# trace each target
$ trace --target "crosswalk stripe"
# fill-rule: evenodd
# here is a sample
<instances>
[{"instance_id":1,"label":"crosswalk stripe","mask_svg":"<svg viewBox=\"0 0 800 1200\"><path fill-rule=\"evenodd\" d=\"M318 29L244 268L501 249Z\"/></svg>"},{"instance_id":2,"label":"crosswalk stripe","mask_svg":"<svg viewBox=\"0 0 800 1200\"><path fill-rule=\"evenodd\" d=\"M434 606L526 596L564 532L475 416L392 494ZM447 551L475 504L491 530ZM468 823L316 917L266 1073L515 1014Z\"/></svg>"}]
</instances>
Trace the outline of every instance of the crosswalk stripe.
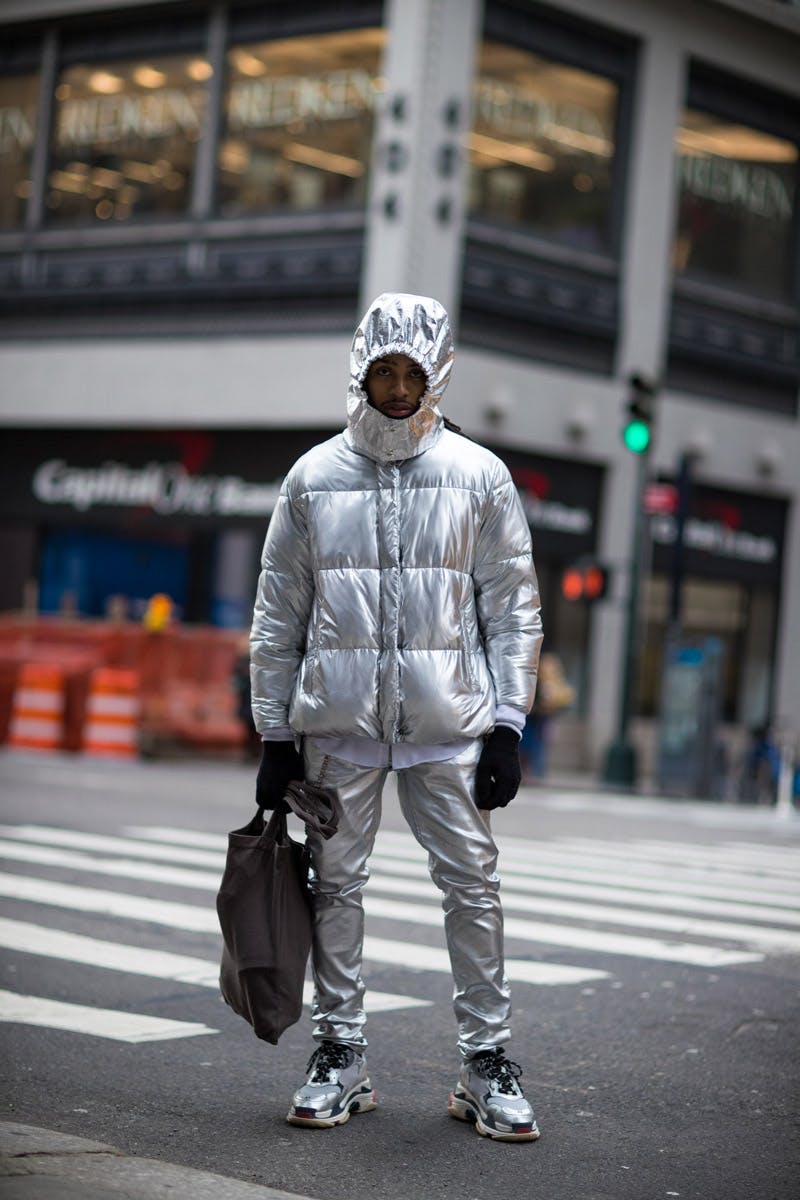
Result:
<instances>
[{"instance_id":1,"label":"crosswalk stripe","mask_svg":"<svg viewBox=\"0 0 800 1200\"><path fill-rule=\"evenodd\" d=\"M122 858L104 859L93 857L83 852L55 847L33 845L0 840L0 859L50 866L157 882L167 885L188 887L200 889L218 889L222 877L221 872L204 871L165 864L148 863L140 860L133 861Z\"/></svg>"},{"instance_id":2,"label":"crosswalk stripe","mask_svg":"<svg viewBox=\"0 0 800 1200\"><path fill-rule=\"evenodd\" d=\"M450 975L451 971L450 959L446 950L416 943L379 938L367 935L364 940L364 959ZM513 982L522 982L542 986L550 986L562 984L574 984L608 978L607 971L549 962L541 962L506 958L505 963L506 976Z\"/></svg>"},{"instance_id":3,"label":"crosswalk stripe","mask_svg":"<svg viewBox=\"0 0 800 1200\"><path fill-rule=\"evenodd\" d=\"M562 946L590 951L679 962L700 966L715 967L763 960L763 954L727 950L717 947L665 941L624 934L544 923L535 923L507 916L504 921L505 936L535 943ZM439 924L441 916L429 907L373 897L365 897L365 909L368 915L394 920L428 925Z\"/></svg>"},{"instance_id":4,"label":"crosswalk stripe","mask_svg":"<svg viewBox=\"0 0 800 1200\"><path fill-rule=\"evenodd\" d=\"M541 876L586 881L627 883L650 890L663 887L664 866L653 864L650 875L643 874L650 864L642 860L618 858L614 859L552 851L542 845L527 858L501 845L500 867L502 877L509 881L519 876L525 879L534 879ZM770 903L783 903L791 907L798 906L797 889L794 883L783 879L765 881L759 876L744 877L741 871L728 874L714 873L714 883L708 883L709 873L699 867L670 872L672 881L680 880L683 890L697 894L741 899L746 878L752 879L753 892L757 888ZM414 843L398 844L385 841L379 836L376 845L379 856L425 862L424 855Z\"/></svg>"},{"instance_id":5,"label":"crosswalk stripe","mask_svg":"<svg viewBox=\"0 0 800 1200\"><path fill-rule=\"evenodd\" d=\"M646 910L591 904L508 893L504 893L504 910L515 909L545 915L566 916L580 920L674 932L686 936L694 936L742 942L789 953L800 952L800 935L788 930L777 930L759 926L727 923ZM373 878L373 889L396 894L427 894L427 889L415 889L406 879L380 875ZM505 917L506 933L514 927L514 918ZM518 922L520 930L526 926Z\"/></svg>"},{"instance_id":6,"label":"crosswalk stripe","mask_svg":"<svg viewBox=\"0 0 800 1200\"><path fill-rule=\"evenodd\" d=\"M561 837L553 843L558 849L572 853L576 852L634 856L638 855L666 863L673 863L679 866L699 864L705 868L716 869L721 863L730 868L759 871L767 869L771 873L796 875L800 861L800 853L784 851L775 852L774 848L766 846L759 852L745 850L730 843L707 845L697 845L636 840L620 843L611 843L588 838L571 838Z\"/></svg>"},{"instance_id":7,"label":"crosswalk stripe","mask_svg":"<svg viewBox=\"0 0 800 1200\"><path fill-rule=\"evenodd\" d=\"M53 1028L131 1043L140 1043L213 1034L219 1032L202 1024L152 1017L142 1014L97 1008L0 990L0 1021L42 1027Z\"/></svg>"},{"instance_id":8,"label":"crosswalk stripe","mask_svg":"<svg viewBox=\"0 0 800 1200\"><path fill-rule=\"evenodd\" d=\"M96 967L215 989L219 989L219 961L207 961L189 956L106 941L24 922L0 918L0 947L24 953L53 958ZM433 1002L413 997L368 989L366 1003L369 1012L389 1011L394 1009L427 1006ZM313 988L311 982L306 982L304 989L304 1003L310 1004Z\"/></svg>"},{"instance_id":9,"label":"crosswalk stripe","mask_svg":"<svg viewBox=\"0 0 800 1200\"><path fill-rule=\"evenodd\" d=\"M655 906L699 913L771 921L779 924L800 926L800 912L765 907L754 911L751 905L705 900L668 892L652 893L630 888L568 884L538 879L534 881L512 878L511 884L502 890L504 908L536 912L560 912L583 919L606 920L619 924L658 925L657 917L627 919L625 914L633 911L633 905L643 906L646 913ZM158 882L165 885L217 891L221 876L217 873L123 859L100 859L79 851L0 840L0 859L28 862L100 874ZM427 869L422 863L408 863L375 855L372 859L371 888L434 898L435 894ZM528 892L566 895L571 898L615 901L626 905L625 913L609 909L607 916L595 905L590 913L570 912L568 908L557 909L556 905L521 894L522 887ZM424 879L426 883L405 879L409 875ZM693 931L703 936L718 936L717 932L706 934L698 929ZM661 928L676 928L671 924L663 924Z\"/></svg>"},{"instance_id":10,"label":"crosswalk stripe","mask_svg":"<svg viewBox=\"0 0 800 1200\"><path fill-rule=\"evenodd\" d=\"M166 827L130 827L129 832L151 840L142 844L122 838L35 826L0 826L0 834L12 837L131 856L215 867L221 872L224 866L224 840L222 835L197 834ZM551 844L529 842L530 857L518 839L508 847L499 839L501 849L502 876L517 887L515 876L522 873L527 880L544 876L579 882L595 882L605 868L619 873L618 882L650 890L663 889L663 882L657 877L631 874L631 860L617 849L616 857L604 858L584 850L574 854L564 849L554 852ZM708 872L697 867L698 881L687 880L685 871L679 872L683 891L723 899L741 900L743 889L742 871L726 876L732 885L729 889L722 886L723 877L718 870L714 870L715 883L708 883ZM771 879L766 884L758 877L758 895L755 886L748 893L748 903L800 907L800 899L795 881ZM378 856L420 858L423 853L411 835L391 831L379 833L377 844ZM198 844L194 847L174 845L181 838ZM159 845L157 838L165 838L170 845ZM218 853L207 848L212 845L220 846ZM588 855L591 863L580 864ZM782 888L790 894L784 900Z\"/></svg>"},{"instance_id":11,"label":"crosswalk stripe","mask_svg":"<svg viewBox=\"0 0 800 1200\"><path fill-rule=\"evenodd\" d=\"M119 917L146 921L194 932L219 932L216 914L213 910L183 904L158 901L126 894L4 874L0 874L0 894L15 899ZM576 982L583 978L598 978L607 974L575 967L563 967L559 964L530 964L523 960L513 968L515 978L531 982ZM391 945L391 957L384 960L394 964L419 962L426 947L410 946L405 941L387 940L382 944ZM441 913L415 905L425 914L425 924L441 925ZM393 903L393 914L403 906ZM449 974L450 967L448 958L446 968ZM537 971L527 971L535 965Z\"/></svg>"},{"instance_id":12,"label":"crosswalk stripe","mask_svg":"<svg viewBox=\"0 0 800 1200\"><path fill-rule=\"evenodd\" d=\"M626 884L611 886L608 875L583 872L592 882L562 878L562 867L555 878L535 875L527 859L527 846L540 855L554 846L514 840L511 867L503 870L507 936L534 943L714 966L761 960L763 950L800 951L800 935L785 927L800 924L800 918L782 896L777 904L766 902L759 879L760 905L665 890L663 879L649 879L649 888L639 887L627 872ZM130 827L126 832L167 839L171 844L29 825L0 827L9 837L0 844L0 857L204 890L218 888L225 852L207 849L209 844L223 846L223 835L198 835L202 846L176 846L182 831L161 827ZM0 893L18 900L60 905L129 919L142 920L195 932L219 933L213 908L13 875L1 874ZM440 908L386 897L435 897L419 847L410 834L387 831L380 834L378 852L372 859L372 882L366 900L367 911L377 918L441 926ZM634 929L663 931L691 937L743 943L751 953L723 946L680 943L628 932ZM577 843L595 845L586 839L563 839L560 852L570 857ZM592 928L551 923L549 918L560 916L591 924ZM511 915L515 911L539 914L548 919L536 922ZM88 849L133 857L100 858L84 852ZM685 887L684 876L669 869L669 882ZM738 896L742 896L744 870L740 867ZM175 853L190 866L172 865ZM198 860L218 870L197 870ZM616 931L596 928L598 923L619 927ZM708 917L732 918L730 923ZM557 867L544 868L553 876Z\"/></svg>"},{"instance_id":13,"label":"crosswalk stripe","mask_svg":"<svg viewBox=\"0 0 800 1200\"><path fill-rule=\"evenodd\" d=\"M176 862L219 869L220 874L225 864L224 843L218 853L207 852L178 845L139 844L129 839L37 825L24 825L16 826L0 825L0 836L4 837L102 852L126 854L130 857L141 857Z\"/></svg>"},{"instance_id":14,"label":"crosswalk stripe","mask_svg":"<svg viewBox=\"0 0 800 1200\"><path fill-rule=\"evenodd\" d=\"M663 890L659 883L653 882L649 890L638 886L613 886L609 883L580 883L549 878L539 875L525 877L509 875L502 871L503 885L501 891L505 907L520 907L517 899L521 893L533 893L612 901L630 906L634 905L645 908L661 907L730 917L734 919L745 916L751 920L772 921L779 924L800 926L800 912L796 912L794 904L774 905L713 899ZM430 878L426 864L389 858L376 854L370 858L372 886L379 887L384 874L407 876L417 879Z\"/></svg>"},{"instance_id":15,"label":"crosswalk stripe","mask_svg":"<svg viewBox=\"0 0 800 1200\"><path fill-rule=\"evenodd\" d=\"M214 909L115 892L0 873L0 893L11 898L66 907L129 919L142 920L194 932L216 932L219 927ZM632 935L529 922L512 917L505 920L506 935L528 941L631 956L661 959L711 967L761 960L762 956L708 946L674 943ZM441 914L431 907L365 897L365 912L376 917L440 926Z\"/></svg>"}]
</instances>

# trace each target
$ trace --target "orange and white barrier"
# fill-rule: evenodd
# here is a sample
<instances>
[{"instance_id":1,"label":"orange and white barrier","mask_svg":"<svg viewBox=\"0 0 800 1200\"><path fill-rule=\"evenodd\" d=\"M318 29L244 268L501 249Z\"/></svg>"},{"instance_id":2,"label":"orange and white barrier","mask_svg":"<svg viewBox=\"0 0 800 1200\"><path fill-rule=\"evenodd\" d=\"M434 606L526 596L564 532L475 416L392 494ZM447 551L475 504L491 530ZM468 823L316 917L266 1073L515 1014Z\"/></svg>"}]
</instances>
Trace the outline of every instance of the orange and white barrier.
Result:
<instances>
[{"instance_id":1,"label":"orange and white barrier","mask_svg":"<svg viewBox=\"0 0 800 1200\"><path fill-rule=\"evenodd\" d=\"M136 757L138 752L138 729L140 713L139 690L139 674L132 670L100 667L92 670L82 737L82 751L91 755L130 758Z\"/></svg>"},{"instance_id":2,"label":"orange and white barrier","mask_svg":"<svg viewBox=\"0 0 800 1200\"><path fill-rule=\"evenodd\" d=\"M12 713L7 744L13 748L55 751L62 747L64 736L64 711L65 707L64 674L59 667L47 664L25 663L20 668L14 692Z\"/></svg>"}]
</instances>

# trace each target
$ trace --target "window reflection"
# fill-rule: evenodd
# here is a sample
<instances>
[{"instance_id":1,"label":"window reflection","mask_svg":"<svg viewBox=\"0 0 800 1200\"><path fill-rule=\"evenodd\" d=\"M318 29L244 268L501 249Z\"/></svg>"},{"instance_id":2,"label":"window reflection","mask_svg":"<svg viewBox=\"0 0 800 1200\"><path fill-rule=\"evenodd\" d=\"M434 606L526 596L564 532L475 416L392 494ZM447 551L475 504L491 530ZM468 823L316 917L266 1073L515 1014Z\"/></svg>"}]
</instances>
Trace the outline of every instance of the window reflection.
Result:
<instances>
[{"instance_id":1,"label":"window reflection","mask_svg":"<svg viewBox=\"0 0 800 1200\"><path fill-rule=\"evenodd\" d=\"M383 29L367 29L232 47L229 51L223 134L219 154L219 208L225 216L269 210L304 210L335 206L365 205L367 172L371 146L374 108L382 87L379 71L385 35Z\"/></svg>"},{"instance_id":2,"label":"window reflection","mask_svg":"<svg viewBox=\"0 0 800 1200\"><path fill-rule=\"evenodd\" d=\"M589 250L609 250L609 219L617 88L612 81L576 68L546 60L533 53L488 40L482 43L478 76L474 85L472 127L468 139L470 166L469 211L474 215L524 226L552 239Z\"/></svg>"},{"instance_id":3,"label":"window reflection","mask_svg":"<svg viewBox=\"0 0 800 1200\"><path fill-rule=\"evenodd\" d=\"M0 228L12 228L21 226L24 219L25 206L30 190L30 167L35 134L38 87L39 83L37 73L0 78Z\"/></svg>"},{"instance_id":4,"label":"window reflection","mask_svg":"<svg viewBox=\"0 0 800 1200\"><path fill-rule=\"evenodd\" d=\"M205 80L210 76L210 65L200 57L160 56L141 61L129 60L99 65L79 64L63 71L57 86L53 144L46 202L49 222L65 224L126 219L143 216L170 216L187 211L196 143L200 135L206 104Z\"/></svg>"},{"instance_id":5,"label":"window reflection","mask_svg":"<svg viewBox=\"0 0 800 1200\"><path fill-rule=\"evenodd\" d=\"M676 136L680 191L678 226L674 252L675 271L732 283L761 293L786 294L791 286L792 230L798 151L796 144L755 129L732 123L702 111L686 110Z\"/></svg>"}]
</instances>

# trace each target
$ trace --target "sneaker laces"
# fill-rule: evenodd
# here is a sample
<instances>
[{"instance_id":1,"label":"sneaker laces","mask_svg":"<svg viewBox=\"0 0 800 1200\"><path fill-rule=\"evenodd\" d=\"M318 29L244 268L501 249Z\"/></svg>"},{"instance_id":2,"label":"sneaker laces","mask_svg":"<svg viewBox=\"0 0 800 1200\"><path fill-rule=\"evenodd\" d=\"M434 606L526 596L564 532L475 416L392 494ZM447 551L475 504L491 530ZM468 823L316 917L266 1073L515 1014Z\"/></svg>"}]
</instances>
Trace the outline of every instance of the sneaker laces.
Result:
<instances>
[{"instance_id":1,"label":"sneaker laces","mask_svg":"<svg viewBox=\"0 0 800 1200\"><path fill-rule=\"evenodd\" d=\"M521 1095L522 1091L518 1081L522 1074L522 1068L516 1063L506 1059L502 1047L496 1050L483 1052L472 1059L470 1063L471 1069L480 1076L495 1083L497 1093L507 1095Z\"/></svg>"},{"instance_id":2,"label":"sneaker laces","mask_svg":"<svg viewBox=\"0 0 800 1200\"><path fill-rule=\"evenodd\" d=\"M308 1079L308 1083L317 1083L336 1082L331 1077L333 1072L348 1067L355 1057L354 1052L350 1047L340 1043L328 1041L321 1043L312 1054L306 1068L307 1072L311 1072Z\"/></svg>"}]
</instances>

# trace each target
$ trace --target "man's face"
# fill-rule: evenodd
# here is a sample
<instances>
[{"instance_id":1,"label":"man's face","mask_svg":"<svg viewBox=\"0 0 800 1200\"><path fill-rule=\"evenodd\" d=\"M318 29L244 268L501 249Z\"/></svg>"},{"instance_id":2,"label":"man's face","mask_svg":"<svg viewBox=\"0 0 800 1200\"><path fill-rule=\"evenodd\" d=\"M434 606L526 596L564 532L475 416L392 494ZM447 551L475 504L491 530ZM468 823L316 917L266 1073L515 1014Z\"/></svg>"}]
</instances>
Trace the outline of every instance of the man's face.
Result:
<instances>
[{"instance_id":1,"label":"man's face","mask_svg":"<svg viewBox=\"0 0 800 1200\"><path fill-rule=\"evenodd\" d=\"M365 387L370 404L385 416L394 419L407 418L417 411L427 387L426 375L420 366L411 358L402 354L390 354L373 362L369 367L365 381Z\"/></svg>"}]
</instances>

